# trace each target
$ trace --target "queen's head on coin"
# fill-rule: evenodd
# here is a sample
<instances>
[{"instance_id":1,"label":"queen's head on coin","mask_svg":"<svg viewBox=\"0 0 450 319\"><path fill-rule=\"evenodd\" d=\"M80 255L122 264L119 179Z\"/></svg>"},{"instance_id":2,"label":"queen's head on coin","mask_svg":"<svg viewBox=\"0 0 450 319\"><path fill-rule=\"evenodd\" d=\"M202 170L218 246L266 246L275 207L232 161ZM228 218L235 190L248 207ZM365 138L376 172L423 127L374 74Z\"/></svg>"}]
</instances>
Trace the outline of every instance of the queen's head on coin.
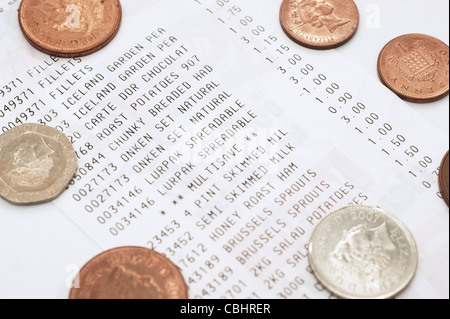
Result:
<instances>
[{"instance_id":1,"label":"queen's head on coin","mask_svg":"<svg viewBox=\"0 0 450 319\"><path fill-rule=\"evenodd\" d=\"M59 157L52 144L51 140L47 140L42 136L35 134L27 134L26 138L20 138L9 145L8 148L10 148L9 157L7 160L8 164L2 172L2 179L12 188L18 191L36 191L49 186L56 180L58 173L61 173L57 167L60 161Z\"/></svg>"},{"instance_id":2,"label":"queen's head on coin","mask_svg":"<svg viewBox=\"0 0 450 319\"><path fill-rule=\"evenodd\" d=\"M94 27L102 23L104 16L104 7L101 1L62 0L51 1L49 0L30 0L30 7L38 13L43 18L43 22L46 27L59 31L82 32L86 32L90 34Z\"/></svg>"},{"instance_id":3,"label":"queen's head on coin","mask_svg":"<svg viewBox=\"0 0 450 319\"><path fill-rule=\"evenodd\" d=\"M390 238L386 224L384 223L378 227L371 229L364 224L359 225L343 232L342 238L337 244L335 248L330 254L330 260L335 273L341 279L355 284L364 285L372 284L374 286L379 286L384 271L388 269L391 265L392 261L391 253L397 250L395 245Z\"/></svg>"}]
</instances>

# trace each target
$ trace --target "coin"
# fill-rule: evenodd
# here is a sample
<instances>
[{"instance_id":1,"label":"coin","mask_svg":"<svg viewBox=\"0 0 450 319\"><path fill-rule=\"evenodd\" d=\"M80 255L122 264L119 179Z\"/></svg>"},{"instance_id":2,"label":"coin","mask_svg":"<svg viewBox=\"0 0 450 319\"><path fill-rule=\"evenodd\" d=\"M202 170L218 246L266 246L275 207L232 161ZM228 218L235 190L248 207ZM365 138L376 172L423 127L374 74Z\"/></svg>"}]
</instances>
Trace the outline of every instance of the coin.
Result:
<instances>
[{"instance_id":1,"label":"coin","mask_svg":"<svg viewBox=\"0 0 450 319\"><path fill-rule=\"evenodd\" d=\"M67 187L77 170L77 157L72 145L66 136L58 130L44 125L32 124L23 124L0 135L0 196L12 204L21 205L27 205L44 203L56 199Z\"/></svg>"},{"instance_id":2,"label":"coin","mask_svg":"<svg viewBox=\"0 0 450 319\"><path fill-rule=\"evenodd\" d=\"M394 39L387 44L382 50L378 59L378 73L381 80L386 86L404 100L417 103L424 103L436 101L448 95L449 91L449 47L441 41L431 36L420 34L407 34Z\"/></svg>"},{"instance_id":3,"label":"coin","mask_svg":"<svg viewBox=\"0 0 450 319\"><path fill-rule=\"evenodd\" d=\"M320 0L284 0L281 6L280 13L280 20L284 31L292 40L303 46L314 49L328 49L335 48L345 43L351 39L356 32L359 25L359 12L357 7L353 0L330 0L326 1Z\"/></svg>"},{"instance_id":4,"label":"coin","mask_svg":"<svg viewBox=\"0 0 450 319\"><path fill-rule=\"evenodd\" d=\"M449 203L449 152L447 152L443 159L440 167L439 180L440 186L444 199L448 205Z\"/></svg>"},{"instance_id":5,"label":"coin","mask_svg":"<svg viewBox=\"0 0 450 319\"><path fill-rule=\"evenodd\" d=\"M88 1L80 0L22 0L19 10L19 22L26 39L37 49L48 54L63 57L78 57L87 55L96 52L108 44L115 36L119 30L122 14L121 6L119 0L92 0Z\"/></svg>"},{"instance_id":6,"label":"coin","mask_svg":"<svg viewBox=\"0 0 450 319\"><path fill-rule=\"evenodd\" d=\"M73 287L70 292L69 299L188 299L188 294L187 287L183 277L179 269L168 259L156 251L141 247L119 247L102 253L91 260L81 269L78 278L79 288Z\"/></svg>"},{"instance_id":7,"label":"coin","mask_svg":"<svg viewBox=\"0 0 450 319\"><path fill-rule=\"evenodd\" d=\"M378 208L363 206L350 206L339 210L331 214L321 221L314 231L309 246L309 260L315 275L324 286L339 297L351 299L385 299L393 297L406 288L413 278L416 272L418 262L417 249L413 236L404 224L394 216Z\"/></svg>"}]
</instances>

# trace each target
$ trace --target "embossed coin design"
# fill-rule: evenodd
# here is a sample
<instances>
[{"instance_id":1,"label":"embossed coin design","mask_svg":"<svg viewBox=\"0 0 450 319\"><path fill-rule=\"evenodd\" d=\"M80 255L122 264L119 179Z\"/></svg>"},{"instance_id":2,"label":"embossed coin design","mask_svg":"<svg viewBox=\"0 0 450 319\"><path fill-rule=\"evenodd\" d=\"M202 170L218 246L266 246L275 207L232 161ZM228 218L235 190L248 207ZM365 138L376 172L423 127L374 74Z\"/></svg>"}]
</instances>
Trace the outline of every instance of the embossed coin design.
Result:
<instances>
[{"instance_id":1,"label":"embossed coin design","mask_svg":"<svg viewBox=\"0 0 450 319\"><path fill-rule=\"evenodd\" d=\"M331 214L321 221L314 231L309 246L309 261L316 276L325 287L339 297L351 299L383 299L392 298L407 287L415 275L418 261L417 248L413 237L405 225L395 217L381 209L363 206L351 206L339 210Z\"/></svg>"},{"instance_id":2,"label":"embossed coin design","mask_svg":"<svg viewBox=\"0 0 450 319\"><path fill-rule=\"evenodd\" d=\"M150 249L139 247L120 247L102 253L91 260L81 269L78 280L80 289L75 287L71 289L69 299L188 299L187 287L183 277L179 269L168 259L162 255Z\"/></svg>"},{"instance_id":3,"label":"embossed coin design","mask_svg":"<svg viewBox=\"0 0 450 319\"><path fill-rule=\"evenodd\" d=\"M447 152L442 161L440 168L439 178L440 186L443 196L443 197L447 204L449 204L449 152Z\"/></svg>"},{"instance_id":4,"label":"embossed coin design","mask_svg":"<svg viewBox=\"0 0 450 319\"><path fill-rule=\"evenodd\" d=\"M37 49L48 54L63 57L81 57L96 52L108 44L118 32L122 15L121 6L119 0L92 0L88 1L82 0L22 0L19 10L19 22L26 39Z\"/></svg>"},{"instance_id":5,"label":"embossed coin design","mask_svg":"<svg viewBox=\"0 0 450 319\"><path fill-rule=\"evenodd\" d=\"M66 136L58 130L44 125L32 124L24 124L5 133L0 136L0 196L11 203L18 205L27 205L44 203L56 199L67 187L77 170L77 157L72 145Z\"/></svg>"},{"instance_id":6,"label":"embossed coin design","mask_svg":"<svg viewBox=\"0 0 450 319\"><path fill-rule=\"evenodd\" d=\"M449 91L449 47L441 41L431 36L419 34L409 34L398 37L387 44L382 50L379 56L378 63L378 73L381 80L384 84L401 98L407 101L418 103L426 103L436 101L448 95Z\"/></svg>"},{"instance_id":7,"label":"embossed coin design","mask_svg":"<svg viewBox=\"0 0 450 319\"><path fill-rule=\"evenodd\" d=\"M357 7L353 0L284 0L281 6L280 13L280 18L281 24L286 34L294 41L301 45L314 49L328 49L335 48L349 41L356 32L359 25L359 12Z\"/></svg>"}]
</instances>

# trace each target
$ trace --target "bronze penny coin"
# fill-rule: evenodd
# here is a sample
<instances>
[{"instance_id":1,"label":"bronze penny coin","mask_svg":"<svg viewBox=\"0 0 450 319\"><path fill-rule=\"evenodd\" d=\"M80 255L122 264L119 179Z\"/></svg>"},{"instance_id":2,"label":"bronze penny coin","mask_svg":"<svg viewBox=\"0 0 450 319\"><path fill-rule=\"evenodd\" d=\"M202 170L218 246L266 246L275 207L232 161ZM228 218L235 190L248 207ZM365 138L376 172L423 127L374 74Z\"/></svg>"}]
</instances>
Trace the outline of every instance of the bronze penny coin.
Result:
<instances>
[{"instance_id":1,"label":"bronze penny coin","mask_svg":"<svg viewBox=\"0 0 450 319\"><path fill-rule=\"evenodd\" d=\"M384 84L401 98L407 101L418 103L424 103L436 101L448 95L449 91L449 47L441 41L431 36L420 34L408 34L396 38L388 43L382 50L379 56L378 63L378 73L381 80Z\"/></svg>"},{"instance_id":2,"label":"bronze penny coin","mask_svg":"<svg viewBox=\"0 0 450 319\"><path fill-rule=\"evenodd\" d=\"M439 180L440 186L443 196L443 197L447 204L449 204L449 152L447 152L443 159L440 167Z\"/></svg>"},{"instance_id":3,"label":"bronze penny coin","mask_svg":"<svg viewBox=\"0 0 450 319\"><path fill-rule=\"evenodd\" d=\"M77 169L77 157L74 149L70 141L61 131L44 125L32 124L24 124L0 135L0 196L12 204L23 205L41 204L55 199L67 188Z\"/></svg>"},{"instance_id":4,"label":"bronze penny coin","mask_svg":"<svg viewBox=\"0 0 450 319\"><path fill-rule=\"evenodd\" d=\"M47 54L63 57L81 57L96 52L108 44L117 33L121 22L122 12L119 0L26 0L22 0L19 10L19 22L25 37L33 47Z\"/></svg>"},{"instance_id":5,"label":"bronze penny coin","mask_svg":"<svg viewBox=\"0 0 450 319\"><path fill-rule=\"evenodd\" d=\"M353 0L284 0L281 6L280 13L280 20L284 31L292 40L303 46L314 49L328 49L335 48L345 43L351 39L357 30L359 23L359 12L357 7Z\"/></svg>"},{"instance_id":6,"label":"bronze penny coin","mask_svg":"<svg viewBox=\"0 0 450 319\"><path fill-rule=\"evenodd\" d=\"M90 260L80 271L78 279L79 288L75 287L71 289L69 299L188 299L188 290L183 277L179 269L168 259L159 253L149 249L141 247L119 247L102 253Z\"/></svg>"}]
</instances>

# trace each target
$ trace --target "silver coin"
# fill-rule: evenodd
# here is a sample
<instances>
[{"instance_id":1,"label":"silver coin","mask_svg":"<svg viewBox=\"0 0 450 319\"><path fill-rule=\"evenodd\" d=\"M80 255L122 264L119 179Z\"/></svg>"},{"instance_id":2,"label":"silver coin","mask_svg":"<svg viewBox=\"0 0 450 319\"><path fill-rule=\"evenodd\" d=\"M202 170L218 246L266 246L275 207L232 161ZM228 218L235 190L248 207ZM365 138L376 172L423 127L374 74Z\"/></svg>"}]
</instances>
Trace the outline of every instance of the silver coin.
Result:
<instances>
[{"instance_id":1,"label":"silver coin","mask_svg":"<svg viewBox=\"0 0 450 319\"><path fill-rule=\"evenodd\" d=\"M77 157L72 145L67 137L59 130L44 125L32 124L24 124L5 133L0 136L0 196L12 204L23 205L39 204L51 201L60 196L67 187L76 172L77 166Z\"/></svg>"},{"instance_id":2,"label":"silver coin","mask_svg":"<svg viewBox=\"0 0 450 319\"><path fill-rule=\"evenodd\" d=\"M393 297L402 291L410 284L417 270L418 258L417 246L411 233L405 225L394 216L378 208L363 206L351 206L339 210L331 214L321 221L312 234L309 247L309 261L314 273L319 281L330 291L341 298L352 299L385 299Z\"/></svg>"}]
</instances>

